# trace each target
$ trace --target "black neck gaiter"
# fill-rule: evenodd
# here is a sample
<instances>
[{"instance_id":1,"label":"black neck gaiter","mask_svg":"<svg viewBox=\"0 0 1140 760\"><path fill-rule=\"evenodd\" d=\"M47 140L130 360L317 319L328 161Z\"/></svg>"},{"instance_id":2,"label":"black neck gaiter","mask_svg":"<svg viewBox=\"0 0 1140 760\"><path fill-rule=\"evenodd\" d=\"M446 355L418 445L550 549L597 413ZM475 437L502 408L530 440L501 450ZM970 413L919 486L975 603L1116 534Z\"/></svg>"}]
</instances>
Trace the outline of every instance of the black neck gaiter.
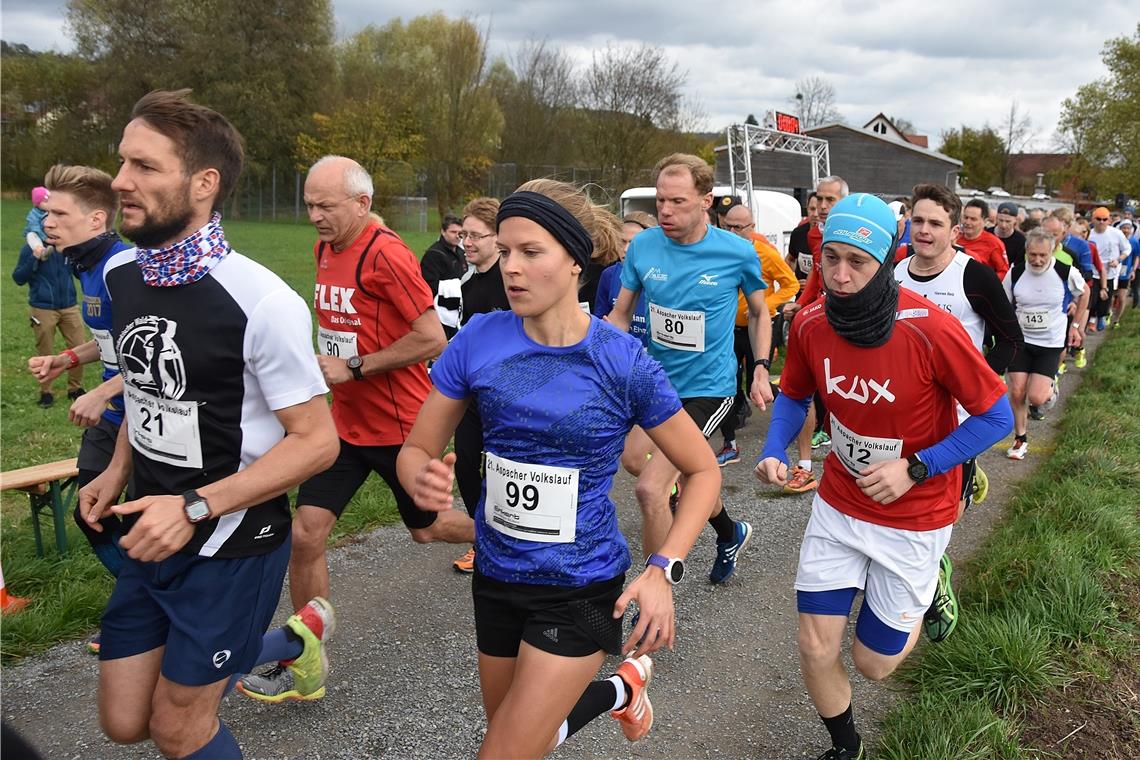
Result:
<instances>
[{"instance_id":1,"label":"black neck gaiter","mask_svg":"<svg viewBox=\"0 0 1140 760\"><path fill-rule=\"evenodd\" d=\"M875 275L858 293L837 298L828 291L825 301L825 313L830 325L840 337L857 346L870 348L880 346L887 342L892 334L896 316L899 293L899 286L894 277L894 267L884 261Z\"/></svg>"}]
</instances>

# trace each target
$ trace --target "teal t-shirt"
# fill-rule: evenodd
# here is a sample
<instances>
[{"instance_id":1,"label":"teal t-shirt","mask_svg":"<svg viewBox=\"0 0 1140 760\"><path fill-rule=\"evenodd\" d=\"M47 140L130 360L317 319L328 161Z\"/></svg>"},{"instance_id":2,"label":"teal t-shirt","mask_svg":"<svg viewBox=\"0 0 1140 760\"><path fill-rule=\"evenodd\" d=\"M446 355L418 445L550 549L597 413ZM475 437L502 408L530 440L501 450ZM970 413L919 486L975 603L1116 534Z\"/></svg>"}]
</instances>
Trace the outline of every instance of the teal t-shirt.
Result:
<instances>
[{"instance_id":1,"label":"teal t-shirt","mask_svg":"<svg viewBox=\"0 0 1140 760\"><path fill-rule=\"evenodd\" d=\"M644 293L648 307L649 353L660 362L681 398L733 396L736 391L736 362L733 349L733 335L739 290L747 295L765 288L758 257L752 245L738 236L710 226L703 239L693 244L681 245L669 239L659 227L646 230L631 241L622 272L622 287Z\"/></svg>"}]
</instances>

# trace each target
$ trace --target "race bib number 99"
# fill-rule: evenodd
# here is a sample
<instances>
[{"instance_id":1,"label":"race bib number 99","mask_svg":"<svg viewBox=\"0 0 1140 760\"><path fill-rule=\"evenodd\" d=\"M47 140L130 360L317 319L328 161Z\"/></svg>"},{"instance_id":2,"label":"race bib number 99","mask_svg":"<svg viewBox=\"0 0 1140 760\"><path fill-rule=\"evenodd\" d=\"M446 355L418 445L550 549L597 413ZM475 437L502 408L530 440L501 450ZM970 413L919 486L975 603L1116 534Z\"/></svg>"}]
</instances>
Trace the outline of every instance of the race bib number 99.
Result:
<instances>
[{"instance_id":1,"label":"race bib number 99","mask_svg":"<svg viewBox=\"0 0 1140 760\"><path fill-rule=\"evenodd\" d=\"M876 437L859 435L839 422L835 415L830 415L833 439L833 451L852 475L860 475L861 471L870 465L879 462L900 459L903 443L902 439Z\"/></svg>"},{"instance_id":2,"label":"race bib number 99","mask_svg":"<svg viewBox=\"0 0 1140 760\"><path fill-rule=\"evenodd\" d=\"M487 452L485 462L486 498L484 508L484 519L489 526L506 535L530 541L550 543L567 543L575 541L578 492L578 469L519 463Z\"/></svg>"},{"instance_id":3,"label":"race bib number 99","mask_svg":"<svg viewBox=\"0 0 1140 760\"><path fill-rule=\"evenodd\" d=\"M357 333L348 331L337 331L320 327L318 333L319 350L322 355L331 356L347 359L358 355L357 342Z\"/></svg>"},{"instance_id":4,"label":"race bib number 99","mask_svg":"<svg viewBox=\"0 0 1140 760\"><path fill-rule=\"evenodd\" d=\"M1050 311L1018 311L1019 321L1023 330L1027 330L1033 332L1039 332L1047 330L1050 324Z\"/></svg>"},{"instance_id":5,"label":"race bib number 99","mask_svg":"<svg viewBox=\"0 0 1140 760\"><path fill-rule=\"evenodd\" d=\"M128 383L124 385L125 408L127 417L129 439L134 449L151 460L186 468L200 469L203 463L198 420L198 403L159 398L145 393Z\"/></svg>"},{"instance_id":6,"label":"race bib number 99","mask_svg":"<svg viewBox=\"0 0 1140 760\"><path fill-rule=\"evenodd\" d=\"M657 343L670 348L701 353L705 350L705 313L700 311L685 311L669 309L649 303L649 316L651 336Z\"/></svg>"}]
</instances>

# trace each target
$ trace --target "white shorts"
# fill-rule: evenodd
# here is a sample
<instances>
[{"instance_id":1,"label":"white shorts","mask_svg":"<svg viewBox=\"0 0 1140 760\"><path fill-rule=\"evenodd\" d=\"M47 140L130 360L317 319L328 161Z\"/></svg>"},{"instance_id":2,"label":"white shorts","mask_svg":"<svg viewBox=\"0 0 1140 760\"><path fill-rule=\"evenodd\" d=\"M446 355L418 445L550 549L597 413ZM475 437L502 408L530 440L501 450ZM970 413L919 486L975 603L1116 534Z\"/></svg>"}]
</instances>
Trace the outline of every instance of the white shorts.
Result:
<instances>
[{"instance_id":1,"label":"white shorts","mask_svg":"<svg viewBox=\"0 0 1140 760\"><path fill-rule=\"evenodd\" d=\"M909 632L921 621L935 595L940 559L950 541L952 526L926 531L911 531L882 526L845 515L824 501L817 492L801 547L795 587L797 591L816 592L856 587L864 590L866 603L883 623L899 631Z\"/></svg>"}]
</instances>

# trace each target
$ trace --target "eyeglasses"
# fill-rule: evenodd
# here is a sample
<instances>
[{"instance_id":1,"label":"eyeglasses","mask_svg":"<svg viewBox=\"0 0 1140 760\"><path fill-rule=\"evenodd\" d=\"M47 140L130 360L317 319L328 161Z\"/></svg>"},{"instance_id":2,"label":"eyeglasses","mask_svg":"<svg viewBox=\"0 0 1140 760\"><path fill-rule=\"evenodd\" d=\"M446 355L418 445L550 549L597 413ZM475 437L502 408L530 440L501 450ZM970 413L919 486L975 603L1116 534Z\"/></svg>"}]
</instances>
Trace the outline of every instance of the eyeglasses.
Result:
<instances>
[{"instance_id":1,"label":"eyeglasses","mask_svg":"<svg viewBox=\"0 0 1140 760\"><path fill-rule=\"evenodd\" d=\"M743 224L745 225L725 224L724 229L731 232L741 232L753 227L754 223Z\"/></svg>"},{"instance_id":2,"label":"eyeglasses","mask_svg":"<svg viewBox=\"0 0 1140 760\"><path fill-rule=\"evenodd\" d=\"M1094 221L1098 221L1105 222L1109 221L1109 217L1093 217Z\"/></svg>"},{"instance_id":3,"label":"eyeglasses","mask_svg":"<svg viewBox=\"0 0 1140 760\"><path fill-rule=\"evenodd\" d=\"M458 232L458 238L461 240L470 240L477 242L494 235L494 233L481 234L469 233L465 231Z\"/></svg>"}]
</instances>

